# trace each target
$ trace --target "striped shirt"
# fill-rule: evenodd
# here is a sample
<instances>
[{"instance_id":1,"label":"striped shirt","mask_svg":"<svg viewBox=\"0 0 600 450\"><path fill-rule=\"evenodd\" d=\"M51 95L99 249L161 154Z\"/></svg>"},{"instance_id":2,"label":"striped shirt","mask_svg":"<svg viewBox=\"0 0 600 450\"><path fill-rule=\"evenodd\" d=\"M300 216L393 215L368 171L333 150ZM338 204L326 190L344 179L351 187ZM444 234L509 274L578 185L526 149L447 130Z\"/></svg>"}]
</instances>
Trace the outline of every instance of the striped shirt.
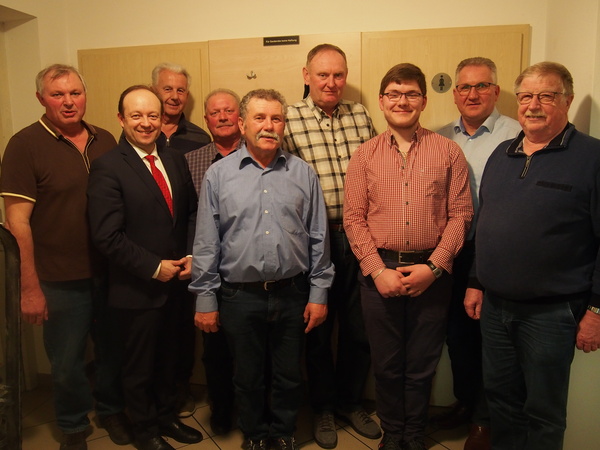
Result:
<instances>
[{"instance_id":1,"label":"striped shirt","mask_svg":"<svg viewBox=\"0 0 600 450\"><path fill-rule=\"evenodd\" d=\"M473 210L470 192L468 166L460 147L449 139L419 126L415 134L406 158L400 153L391 132L388 130L358 148L351 159L346 178L344 212L344 226L353 251L360 263L362 272L365 276L386 267L376 249L381 248L397 251L436 249L429 259L437 266L451 273L453 260L462 247L473 216Z\"/></svg>"},{"instance_id":2,"label":"striped shirt","mask_svg":"<svg viewBox=\"0 0 600 450\"><path fill-rule=\"evenodd\" d=\"M331 118L315 104L311 98L307 98L288 107L284 143L284 149L298 156L311 165L317 174L324 194L328 217L329 221L341 221L343 209L343 188L345 175L350 158L357 147L376 135L370 116L364 106L358 103L341 100Z\"/></svg>"}]
</instances>

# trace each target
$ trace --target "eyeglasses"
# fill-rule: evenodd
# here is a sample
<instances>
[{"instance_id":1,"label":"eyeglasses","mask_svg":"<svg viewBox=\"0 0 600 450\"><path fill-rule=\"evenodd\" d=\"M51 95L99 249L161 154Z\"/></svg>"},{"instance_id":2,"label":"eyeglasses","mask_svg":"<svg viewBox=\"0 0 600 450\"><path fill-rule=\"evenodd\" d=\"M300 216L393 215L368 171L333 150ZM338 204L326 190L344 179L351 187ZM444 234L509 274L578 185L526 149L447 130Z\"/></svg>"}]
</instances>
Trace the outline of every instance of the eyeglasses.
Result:
<instances>
[{"instance_id":1,"label":"eyeglasses","mask_svg":"<svg viewBox=\"0 0 600 450\"><path fill-rule=\"evenodd\" d=\"M564 95L564 92L546 92L534 93L524 92L516 93L518 103L522 105L526 105L530 104L533 99L533 97L537 97L539 103L544 104L552 104L554 101L557 95Z\"/></svg>"},{"instance_id":2,"label":"eyeglasses","mask_svg":"<svg viewBox=\"0 0 600 450\"><path fill-rule=\"evenodd\" d=\"M489 91L492 86L496 86L496 84L492 83L485 82L481 82L474 85L466 84L460 84L455 87L457 92L462 96L466 96L470 93L472 88L475 88L476 92L480 94L484 94L489 92Z\"/></svg>"},{"instance_id":3,"label":"eyeglasses","mask_svg":"<svg viewBox=\"0 0 600 450\"><path fill-rule=\"evenodd\" d=\"M404 95L408 102L417 102L424 94L412 91L405 93L394 91L390 92L381 94L388 97L391 102L396 102L400 100Z\"/></svg>"}]
</instances>

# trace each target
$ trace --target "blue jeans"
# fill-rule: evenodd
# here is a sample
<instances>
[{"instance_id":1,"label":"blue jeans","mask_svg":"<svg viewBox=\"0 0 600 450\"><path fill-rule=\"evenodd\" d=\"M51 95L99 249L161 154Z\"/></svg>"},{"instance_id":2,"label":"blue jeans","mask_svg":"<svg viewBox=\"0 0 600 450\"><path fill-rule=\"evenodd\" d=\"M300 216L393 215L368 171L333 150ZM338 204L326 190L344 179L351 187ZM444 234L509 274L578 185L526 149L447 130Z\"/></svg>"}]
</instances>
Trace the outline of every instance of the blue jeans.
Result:
<instances>
[{"instance_id":1,"label":"blue jeans","mask_svg":"<svg viewBox=\"0 0 600 450\"><path fill-rule=\"evenodd\" d=\"M486 292L481 315L481 326L483 342L483 361L484 385L490 411L492 447L496 450L561 450L566 426L566 407L571 363L573 359L578 324L585 310L590 293L570 297L570 301L562 301L549 303L509 301Z\"/></svg>"},{"instance_id":2,"label":"blue jeans","mask_svg":"<svg viewBox=\"0 0 600 450\"><path fill-rule=\"evenodd\" d=\"M359 265L351 249L344 232L332 231L330 237L331 258L336 270L334 281L328 296L328 315L325 322L308 333L306 344L306 362L311 406L317 411L330 410L337 408L350 411L360 408L365 383L371 363L369 345L365 330L360 298L360 292L357 279ZM337 352L335 359L332 350L332 335L337 318L338 325Z\"/></svg>"},{"instance_id":3,"label":"blue jeans","mask_svg":"<svg viewBox=\"0 0 600 450\"><path fill-rule=\"evenodd\" d=\"M246 286L222 282L219 310L221 323L229 341L235 362L234 383L239 410L239 426L247 439L258 439L275 438L292 435L294 431L298 410L302 401L302 385L301 360L304 338L303 313L308 300L309 286L304 276L298 276L290 285L270 292L245 288ZM272 379L271 384L270 415L265 418L265 363L267 354L270 354Z\"/></svg>"},{"instance_id":4,"label":"blue jeans","mask_svg":"<svg viewBox=\"0 0 600 450\"><path fill-rule=\"evenodd\" d=\"M85 350L90 332L94 341L96 372L96 380L94 392L97 401L96 408L98 415L105 416L121 412L124 406L120 384L120 370L121 362L117 336L111 316L107 314L106 299L106 285L98 280L86 279L66 282L40 282L42 290L46 298L48 311L48 319L44 324L43 335L46 352L51 365L55 410L58 426L64 433L74 433L86 429L89 424L88 414L93 407L93 398L91 385L85 371Z\"/></svg>"}]
</instances>

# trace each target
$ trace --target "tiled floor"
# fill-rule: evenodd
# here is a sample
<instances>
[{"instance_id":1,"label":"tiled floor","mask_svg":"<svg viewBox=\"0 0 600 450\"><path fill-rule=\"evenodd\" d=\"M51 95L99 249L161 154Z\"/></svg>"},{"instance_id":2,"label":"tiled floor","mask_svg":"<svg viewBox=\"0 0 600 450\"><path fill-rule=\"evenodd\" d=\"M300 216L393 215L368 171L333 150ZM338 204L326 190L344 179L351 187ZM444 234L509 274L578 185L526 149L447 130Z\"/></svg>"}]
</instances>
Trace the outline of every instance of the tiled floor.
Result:
<instances>
[{"instance_id":1,"label":"tiled floor","mask_svg":"<svg viewBox=\"0 0 600 450\"><path fill-rule=\"evenodd\" d=\"M34 390L23 394L23 450L57 450L61 433L56 426L52 403L51 388L41 386ZM188 450L238 450L242 448L242 435L238 428L226 435L213 437L209 425L210 410L206 402L205 388L196 384L194 387L198 408L194 416L183 420L187 424L202 430L205 439L197 444L181 444L171 439L169 443L176 448L184 448ZM426 443L430 450L463 450L467 430L466 426L452 431L428 429ZM370 440L355 433L350 427L338 422L338 450L357 450L376 449L380 440ZM300 412L296 437L302 449L315 450L321 449L312 439L312 421L310 409L307 405ZM132 449L134 446L118 446L112 443L104 429L98 429L93 412L91 417L94 428L93 433L88 439L88 450L105 450ZM431 412L437 412L442 409L433 407ZM373 420L378 420L374 413Z\"/></svg>"}]
</instances>

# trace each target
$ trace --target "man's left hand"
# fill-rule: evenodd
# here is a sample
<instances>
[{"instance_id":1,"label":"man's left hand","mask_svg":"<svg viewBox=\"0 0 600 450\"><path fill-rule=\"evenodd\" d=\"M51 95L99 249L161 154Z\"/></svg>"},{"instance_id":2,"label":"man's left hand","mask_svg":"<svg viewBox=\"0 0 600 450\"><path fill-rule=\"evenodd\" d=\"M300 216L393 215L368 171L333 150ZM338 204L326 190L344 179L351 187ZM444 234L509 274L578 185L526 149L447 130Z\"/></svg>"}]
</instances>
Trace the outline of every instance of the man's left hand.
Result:
<instances>
[{"instance_id":1,"label":"man's left hand","mask_svg":"<svg viewBox=\"0 0 600 450\"><path fill-rule=\"evenodd\" d=\"M598 350L600 346L600 315L594 313L588 310L578 325L578 330L576 342L577 348L587 353Z\"/></svg>"},{"instance_id":2,"label":"man's left hand","mask_svg":"<svg viewBox=\"0 0 600 450\"><path fill-rule=\"evenodd\" d=\"M191 277L192 262L192 258L187 256L185 257L176 262L179 263L180 267L181 267L181 271L178 275L179 280L183 280L190 279Z\"/></svg>"},{"instance_id":3,"label":"man's left hand","mask_svg":"<svg viewBox=\"0 0 600 450\"><path fill-rule=\"evenodd\" d=\"M404 278L400 280L405 286L410 297L416 297L422 294L436 279L430 267L425 264L416 264L414 265L397 267L396 270L404 274Z\"/></svg>"},{"instance_id":4,"label":"man's left hand","mask_svg":"<svg viewBox=\"0 0 600 450\"><path fill-rule=\"evenodd\" d=\"M327 305L308 302L306 306L303 317L304 317L304 323L308 323L304 333L307 333L317 326L321 325L325 320L327 316L328 310Z\"/></svg>"}]
</instances>

